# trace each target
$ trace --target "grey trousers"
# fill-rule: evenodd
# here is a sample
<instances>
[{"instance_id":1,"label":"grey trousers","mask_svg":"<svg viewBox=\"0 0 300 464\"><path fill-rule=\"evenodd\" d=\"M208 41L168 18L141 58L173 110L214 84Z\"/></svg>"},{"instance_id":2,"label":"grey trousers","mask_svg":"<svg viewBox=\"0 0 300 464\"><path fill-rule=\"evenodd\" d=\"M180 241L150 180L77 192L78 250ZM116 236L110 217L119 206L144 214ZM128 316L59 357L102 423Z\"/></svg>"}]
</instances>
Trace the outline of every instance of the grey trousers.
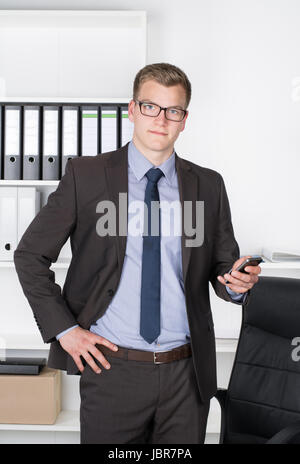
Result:
<instances>
[{"instance_id":1,"label":"grey trousers","mask_svg":"<svg viewBox=\"0 0 300 464\"><path fill-rule=\"evenodd\" d=\"M156 364L144 361L127 360L105 355L112 367L108 370L103 367L98 360L94 358L95 362L103 370L97 375L87 363L80 377L80 444L204 444L210 401L202 403L200 399L192 358L191 357L168 363Z\"/></svg>"}]
</instances>

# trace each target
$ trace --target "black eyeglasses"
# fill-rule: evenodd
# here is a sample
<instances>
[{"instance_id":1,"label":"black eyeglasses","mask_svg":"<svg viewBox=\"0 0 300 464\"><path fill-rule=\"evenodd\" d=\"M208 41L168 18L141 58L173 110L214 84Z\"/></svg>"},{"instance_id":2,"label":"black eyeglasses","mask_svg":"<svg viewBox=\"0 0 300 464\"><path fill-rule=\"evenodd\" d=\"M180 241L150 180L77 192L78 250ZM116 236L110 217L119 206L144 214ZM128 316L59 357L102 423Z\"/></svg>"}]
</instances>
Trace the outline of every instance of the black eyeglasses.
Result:
<instances>
[{"instance_id":1,"label":"black eyeglasses","mask_svg":"<svg viewBox=\"0 0 300 464\"><path fill-rule=\"evenodd\" d=\"M174 107L168 107L164 108L158 105L153 103L134 100L135 102L139 104L140 110L143 115L151 117L157 117L163 109L166 119L173 121L180 122L182 121L187 113L187 111L185 110Z\"/></svg>"}]
</instances>

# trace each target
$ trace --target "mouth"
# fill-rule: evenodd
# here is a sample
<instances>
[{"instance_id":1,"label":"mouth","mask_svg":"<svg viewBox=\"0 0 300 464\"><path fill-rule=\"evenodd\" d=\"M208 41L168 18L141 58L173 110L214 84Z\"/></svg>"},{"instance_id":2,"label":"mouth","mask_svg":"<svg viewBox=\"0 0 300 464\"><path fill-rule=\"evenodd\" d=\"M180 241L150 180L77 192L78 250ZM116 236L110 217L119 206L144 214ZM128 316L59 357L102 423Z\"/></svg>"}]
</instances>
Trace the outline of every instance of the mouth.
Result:
<instances>
[{"instance_id":1,"label":"mouth","mask_svg":"<svg viewBox=\"0 0 300 464\"><path fill-rule=\"evenodd\" d=\"M152 133L156 135L160 135L163 136L167 135L167 134L155 131L150 131L148 132Z\"/></svg>"}]
</instances>

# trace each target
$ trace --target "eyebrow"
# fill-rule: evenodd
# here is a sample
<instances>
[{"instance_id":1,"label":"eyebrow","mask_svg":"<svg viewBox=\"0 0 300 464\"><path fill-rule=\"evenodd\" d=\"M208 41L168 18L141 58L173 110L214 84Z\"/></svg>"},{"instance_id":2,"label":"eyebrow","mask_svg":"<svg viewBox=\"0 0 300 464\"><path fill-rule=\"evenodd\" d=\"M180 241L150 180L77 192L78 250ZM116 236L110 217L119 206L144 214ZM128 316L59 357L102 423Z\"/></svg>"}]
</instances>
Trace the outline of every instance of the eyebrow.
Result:
<instances>
[{"instance_id":1,"label":"eyebrow","mask_svg":"<svg viewBox=\"0 0 300 464\"><path fill-rule=\"evenodd\" d=\"M157 105L159 106L161 106L156 103L148 99L141 99L140 101L147 103L152 103ZM177 108L183 110L185 109L178 105L172 105L167 108Z\"/></svg>"}]
</instances>

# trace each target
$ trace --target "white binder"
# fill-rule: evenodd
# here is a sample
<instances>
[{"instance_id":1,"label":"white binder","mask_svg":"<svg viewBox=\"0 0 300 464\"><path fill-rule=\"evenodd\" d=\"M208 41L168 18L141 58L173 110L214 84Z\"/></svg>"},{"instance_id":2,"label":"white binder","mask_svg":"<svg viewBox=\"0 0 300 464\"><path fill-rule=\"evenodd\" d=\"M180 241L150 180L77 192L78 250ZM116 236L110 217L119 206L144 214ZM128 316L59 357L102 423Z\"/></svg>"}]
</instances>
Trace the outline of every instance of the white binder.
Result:
<instances>
[{"instance_id":1,"label":"white binder","mask_svg":"<svg viewBox=\"0 0 300 464\"><path fill-rule=\"evenodd\" d=\"M59 142L60 128L59 107L55 106L44 106L43 127L43 151L42 174L42 180L59 180L60 166L60 159Z\"/></svg>"},{"instance_id":2,"label":"white binder","mask_svg":"<svg viewBox=\"0 0 300 464\"><path fill-rule=\"evenodd\" d=\"M102 107L101 116L101 153L113 151L117 149L117 138L118 134L117 123L117 107Z\"/></svg>"},{"instance_id":3,"label":"white binder","mask_svg":"<svg viewBox=\"0 0 300 464\"><path fill-rule=\"evenodd\" d=\"M67 163L69 159L74 158L78 156L78 133L79 111L79 107L72 107L64 106L62 115L63 113L62 145L62 163L61 176L65 175L65 168Z\"/></svg>"},{"instance_id":4,"label":"white binder","mask_svg":"<svg viewBox=\"0 0 300 464\"><path fill-rule=\"evenodd\" d=\"M98 144L98 126L99 128L98 119L98 107L83 107L81 115L82 119L82 148L81 150L82 156L95 156L99 153Z\"/></svg>"},{"instance_id":5,"label":"white binder","mask_svg":"<svg viewBox=\"0 0 300 464\"><path fill-rule=\"evenodd\" d=\"M3 131L3 112L4 110L2 106L0 104L0 179L2 179L4 175L4 170L2 157L2 153L3 149L2 149Z\"/></svg>"},{"instance_id":6,"label":"white binder","mask_svg":"<svg viewBox=\"0 0 300 464\"><path fill-rule=\"evenodd\" d=\"M21 179L21 107L17 106L5 106L5 126L4 131L5 135L4 146L4 180L17 180Z\"/></svg>"},{"instance_id":7,"label":"white binder","mask_svg":"<svg viewBox=\"0 0 300 464\"><path fill-rule=\"evenodd\" d=\"M17 194L17 187L0 187L0 261L13 261L13 253L16 248L17 244L17 205L18 201Z\"/></svg>"},{"instance_id":8,"label":"white binder","mask_svg":"<svg viewBox=\"0 0 300 464\"><path fill-rule=\"evenodd\" d=\"M39 191L34 187L18 187L18 209L17 232L17 244L20 240L28 227L40 210L41 200L41 195Z\"/></svg>"}]
</instances>

